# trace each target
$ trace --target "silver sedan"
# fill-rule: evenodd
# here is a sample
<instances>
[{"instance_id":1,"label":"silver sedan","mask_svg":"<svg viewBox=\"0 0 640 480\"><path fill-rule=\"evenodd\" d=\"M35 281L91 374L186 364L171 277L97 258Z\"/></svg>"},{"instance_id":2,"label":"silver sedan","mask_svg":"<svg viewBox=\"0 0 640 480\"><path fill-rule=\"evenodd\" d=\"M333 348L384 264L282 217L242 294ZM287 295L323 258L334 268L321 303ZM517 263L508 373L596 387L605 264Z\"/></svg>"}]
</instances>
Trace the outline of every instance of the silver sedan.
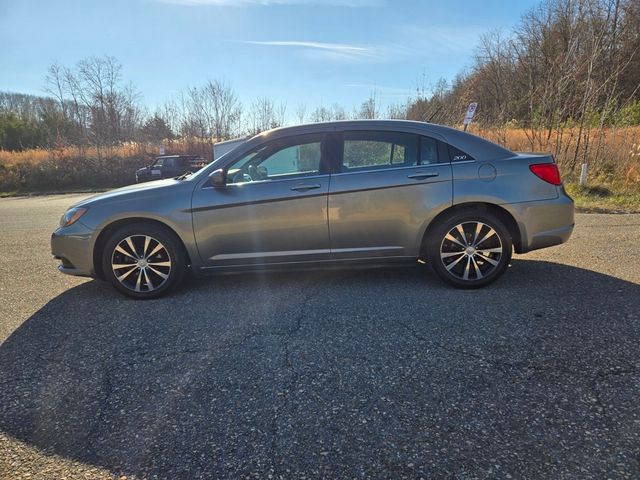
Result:
<instances>
[{"instance_id":1,"label":"silver sedan","mask_svg":"<svg viewBox=\"0 0 640 480\"><path fill-rule=\"evenodd\" d=\"M567 242L574 227L574 206L564 189L553 157L545 154L517 154L481 138L443 126L411 121L344 121L276 129L251 138L195 174L122 188L88 198L68 209L52 236L52 251L63 273L106 279L122 293L137 298L154 298L174 290L188 271L195 274L288 267L358 266L426 262L441 279L456 287L473 288L490 284L505 272L512 255Z\"/></svg>"}]
</instances>

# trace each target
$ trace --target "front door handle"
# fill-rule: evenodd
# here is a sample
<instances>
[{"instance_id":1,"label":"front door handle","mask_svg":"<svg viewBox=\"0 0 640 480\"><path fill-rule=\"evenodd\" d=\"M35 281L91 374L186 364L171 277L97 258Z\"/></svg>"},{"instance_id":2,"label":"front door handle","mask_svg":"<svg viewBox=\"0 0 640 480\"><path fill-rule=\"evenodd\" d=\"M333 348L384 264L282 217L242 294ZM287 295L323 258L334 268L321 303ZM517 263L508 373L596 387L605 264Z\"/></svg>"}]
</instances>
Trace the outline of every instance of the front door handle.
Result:
<instances>
[{"instance_id":1,"label":"front door handle","mask_svg":"<svg viewBox=\"0 0 640 480\"><path fill-rule=\"evenodd\" d=\"M314 189L322 188L320 184L300 184L302 185L297 185L291 188L292 191L298 191L302 192Z\"/></svg>"},{"instance_id":2,"label":"front door handle","mask_svg":"<svg viewBox=\"0 0 640 480\"><path fill-rule=\"evenodd\" d=\"M416 173L414 174L408 175L408 177L407 178L419 180L436 177L440 175L437 173Z\"/></svg>"}]
</instances>

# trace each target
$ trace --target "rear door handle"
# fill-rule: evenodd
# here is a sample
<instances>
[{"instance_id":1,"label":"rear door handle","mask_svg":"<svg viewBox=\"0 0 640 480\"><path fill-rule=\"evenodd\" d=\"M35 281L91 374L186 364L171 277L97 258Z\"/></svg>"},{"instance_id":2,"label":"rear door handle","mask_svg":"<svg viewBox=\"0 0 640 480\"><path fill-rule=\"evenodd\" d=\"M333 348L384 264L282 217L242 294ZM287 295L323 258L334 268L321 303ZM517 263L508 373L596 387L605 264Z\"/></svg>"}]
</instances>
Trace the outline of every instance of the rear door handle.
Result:
<instances>
[{"instance_id":1,"label":"rear door handle","mask_svg":"<svg viewBox=\"0 0 640 480\"><path fill-rule=\"evenodd\" d=\"M419 180L436 177L440 175L437 173L416 173L414 174L408 175L408 177L407 178Z\"/></svg>"},{"instance_id":2,"label":"rear door handle","mask_svg":"<svg viewBox=\"0 0 640 480\"><path fill-rule=\"evenodd\" d=\"M300 191L300 192L321 188L321 184L300 184L302 185L297 185L291 188L292 191Z\"/></svg>"}]
</instances>

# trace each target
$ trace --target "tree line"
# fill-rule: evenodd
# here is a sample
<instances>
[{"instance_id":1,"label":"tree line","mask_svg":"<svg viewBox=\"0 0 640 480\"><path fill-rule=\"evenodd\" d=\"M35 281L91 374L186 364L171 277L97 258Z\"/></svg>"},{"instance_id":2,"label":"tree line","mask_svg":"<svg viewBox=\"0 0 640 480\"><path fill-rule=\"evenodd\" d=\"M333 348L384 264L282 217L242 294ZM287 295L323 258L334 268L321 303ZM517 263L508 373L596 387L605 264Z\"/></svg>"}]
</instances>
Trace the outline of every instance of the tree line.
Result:
<instances>
[{"instance_id":1,"label":"tree line","mask_svg":"<svg viewBox=\"0 0 640 480\"><path fill-rule=\"evenodd\" d=\"M438 83L431 97L419 99L409 106L408 117L423 120L431 118L440 123L455 123L466 105L473 100L480 105L475 120L485 127L500 128L519 128L527 134L531 150L555 145L555 155L570 158L568 169L573 169L577 163L598 154L605 139L605 128L640 125L640 3L636 0L545 0L522 17L520 23L509 33L493 31L481 36L473 65L449 84L445 80ZM566 140L565 135L572 135L571 141Z\"/></svg>"},{"instance_id":2,"label":"tree line","mask_svg":"<svg viewBox=\"0 0 640 480\"><path fill-rule=\"evenodd\" d=\"M379 113L375 93L349 115L344 108L335 103L330 107L320 106L308 112L306 105L298 105L292 115L288 115L287 104L264 97L258 98L247 105L243 104L231 84L223 80L209 80L203 86L189 87L150 114L142 103L141 97L133 85L123 81L121 64L113 56L83 58L74 68L53 64L49 67L44 86L47 96L38 96L0 91L0 149L15 151L37 148L53 149L61 146L92 147L108 155L111 148L127 142L154 143L177 140L194 143L194 147L209 145L213 142L257 133L284 125L292 116L295 122L315 122L353 118L379 118Z\"/></svg>"},{"instance_id":3,"label":"tree line","mask_svg":"<svg viewBox=\"0 0 640 480\"><path fill-rule=\"evenodd\" d=\"M92 147L104 152L125 142L154 143L179 139L196 146L262 131L293 122L300 123L359 118L404 118L453 125L459 124L470 101L479 103L475 120L483 126L498 129L518 128L525 132L532 149L543 148L553 140L556 148L573 150L554 153L572 157L573 166L599 148L605 128L640 124L640 3L636 0L544 0L541 4L524 15L511 32L491 31L480 38L473 64L450 82L443 79L428 87L423 84L412 97L383 111L375 91L358 107L349 112L337 103L308 110L305 104L289 109L287 103L261 97L244 104L231 85L223 80L211 80L202 85L186 89L152 113L146 110L135 87L124 80L120 63L113 57L90 57L71 67L54 64L48 69L44 86L47 97L11 93L0 93L0 148L10 150L71 145L81 148ZM565 135L572 135L572 142L563 141Z\"/></svg>"}]
</instances>

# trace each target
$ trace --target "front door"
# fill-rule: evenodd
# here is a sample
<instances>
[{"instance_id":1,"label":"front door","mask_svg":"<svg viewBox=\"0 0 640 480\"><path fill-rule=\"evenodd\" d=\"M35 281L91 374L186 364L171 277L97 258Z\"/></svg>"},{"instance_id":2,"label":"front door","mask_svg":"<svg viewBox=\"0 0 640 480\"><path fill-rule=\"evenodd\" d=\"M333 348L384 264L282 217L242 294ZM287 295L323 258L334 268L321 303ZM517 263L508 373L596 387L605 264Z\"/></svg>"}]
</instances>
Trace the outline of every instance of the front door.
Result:
<instances>
[{"instance_id":1,"label":"front door","mask_svg":"<svg viewBox=\"0 0 640 480\"><path fill-rule=\"evenodd\" d=\"M197 245L204 266L208 268L323 260L328 259L330 250L327 214L327 197L330 178L322 158L323 134L299 136L265 143L230 164L226 167L227 185L223 187L204 186L195 191L192 204L194 227Z\"/></svg>"}]
</instances>

